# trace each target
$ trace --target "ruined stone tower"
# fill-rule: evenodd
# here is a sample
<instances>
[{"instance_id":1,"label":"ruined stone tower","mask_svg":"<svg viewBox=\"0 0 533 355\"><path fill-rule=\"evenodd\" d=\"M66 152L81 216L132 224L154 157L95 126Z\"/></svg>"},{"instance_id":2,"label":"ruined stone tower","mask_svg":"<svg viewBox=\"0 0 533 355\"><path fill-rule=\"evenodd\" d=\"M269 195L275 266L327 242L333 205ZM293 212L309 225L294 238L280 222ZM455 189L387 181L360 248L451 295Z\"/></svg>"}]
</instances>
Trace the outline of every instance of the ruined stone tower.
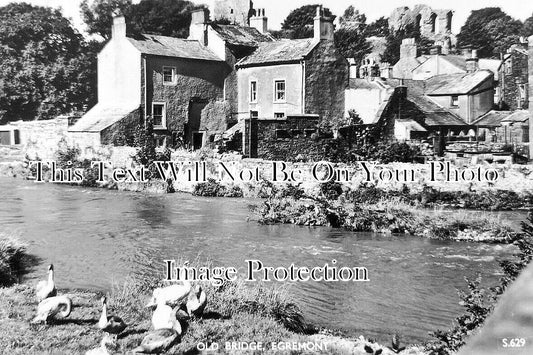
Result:
<instances>
[{"instance_id":1,"label":"ruined stone tower","mask_svg":"<svg viewBox=\"0 0 533 355\"><path fill-rule=\"evenodd\" d=\"M248 26L250 17L252 17L253 13L253 2L250 0L215 0L213 10L213 16L214 20L221 20L225 19L230 21L233 24L237 24L243 26Z\"/></svg>"}]
</instances>

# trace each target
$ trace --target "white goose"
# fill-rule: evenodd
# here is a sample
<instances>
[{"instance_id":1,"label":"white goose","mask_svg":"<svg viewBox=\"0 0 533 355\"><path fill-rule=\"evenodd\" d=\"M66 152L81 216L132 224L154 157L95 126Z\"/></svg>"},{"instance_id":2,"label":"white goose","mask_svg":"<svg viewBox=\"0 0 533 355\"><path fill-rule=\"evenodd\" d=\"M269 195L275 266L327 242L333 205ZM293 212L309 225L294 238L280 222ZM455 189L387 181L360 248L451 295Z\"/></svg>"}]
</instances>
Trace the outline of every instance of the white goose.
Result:
<instances>
[{"instance_id":1,"label":"white goose","mask_svg":"<svg viewBox=\"0 0 533 355\"><path fill-rule=\"evenodd\" d=\"M185 277L181 284L177 284L165 287L153 289L152 297L146 307L152 307L156 306L161 303L174 307L179 306L186 301L189 294L191 292L192 286L189 280ZM188 262L184 262L184 266L188 266Z\"/></svg>"},{"instance_id":2,"label":"white goose","mask_svg":"<svg viewBox=\"0 0 533 355\"><path fill-rule=\"evenodd\" d=\"M200 285L196 285L193 289L189 294L186 304L186 309L189 317L193 316L193 315L197 317L201 316L205 308L207 303L207 299L205 291L201 287Z\"/></svg>"},{"instance_id":3,"label":"white goose","mask_svg":"<svg viewBox=\"0 0 533 355\"><path fill-rule=\"evenodd\" d=\"M40 323L42 322L47 323L51 319L56 317L57 314L61 318L65 318L69 316L71 312L72 308L72 303L71 299L65 296L53 296L45 299L39 303L37 311L37 316L30 323Z\"/></svg>"},{"instance_id":4,"label":"white goose","mask_svg":"<svg viewBox=\"0 0 533 355\"><path fill-rule=\"evenodd\" d=\"M179 321L176 317L176 313L173 308L163 303L158 303L158 304L152 316L152 325L154 330L165 329L174 329L178 335L182 335L182 329L181 325Z\"/></svg>"},{"instance_id":5,"label":"white goose","mask_svg":"<svg viewBox=\"0 0 533 355\"><path fill-rule=\"evenodd\" d=\"M152 331L147 334L142 341L140 346L132 350L133 353L160 353L164 352L169 349L178 338L177 332L173 329L167 329L160 329Z\"/></svg>"},{"instance_id":6,"label":"white goose","mask_svg":"<svg viewBox=\"0 0 533 355\"><path fill-rule=\"evenodd\" d=\"M127 326L123 320L119 317L114 315L108 315L107 308L107 299L104 295L101 300L102 304L102 313L98 323L98 327L107 333L114 335L114 340L116 340L118 336Z\"/></svg>"},{"instance_id":7,"label":"white goose","mask_svg":"<svg viewBox=\"0 0 533 355\"><path fill-rule=\"evenodd\" d=\"M36 287L36 292L37 300L40 302L46 298L56 296L57 292L54 281L54 269L53 264L50 264L48 268L48 280L43 280L38 283Z\"/></svg>"}]
</instances>

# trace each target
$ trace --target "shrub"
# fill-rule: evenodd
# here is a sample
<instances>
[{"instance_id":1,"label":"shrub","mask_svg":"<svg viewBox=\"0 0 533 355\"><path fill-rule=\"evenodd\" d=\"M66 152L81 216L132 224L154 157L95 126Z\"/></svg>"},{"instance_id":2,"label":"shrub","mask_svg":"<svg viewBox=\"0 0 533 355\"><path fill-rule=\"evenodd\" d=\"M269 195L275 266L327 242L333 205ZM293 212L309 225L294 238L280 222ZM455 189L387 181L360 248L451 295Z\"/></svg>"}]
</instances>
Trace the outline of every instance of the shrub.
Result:
<instances>
[{"instance_id":1,"label":"shrub","mask_svg":"<svg viewBox=\"0 0 533 355\"><path fill-rule=\"evenodd\" d=\"M213 197L219 197L224 196L225 191L225 187L223 186L213 178L208 178L206 183L199 183L195 185L192 193L194 196Z\"/></svg>"},{"instance_id":2,"label":"shrub","mask_svg":"<svg viewBox=\"0 0 533 355\"><path fill-rule=\"evenodd\" d=\"M321 195L325 198L329 200L336 200L342 195L343 191L343 186L341 183L334 181L327 181L329 182L321 183L319 187Z\"/></svg>"},{"instance_id":3,"label":"shrub","mask_svg":"<svg viewBox=\"0 0 533 355\"><path fill-rule=\"evenodd\" d=\"M10 236L0 235L0 287L9 286L18 281L18 279L23 269L23 259L26 253L26 244Z\"/></svg>"}]
</instances>

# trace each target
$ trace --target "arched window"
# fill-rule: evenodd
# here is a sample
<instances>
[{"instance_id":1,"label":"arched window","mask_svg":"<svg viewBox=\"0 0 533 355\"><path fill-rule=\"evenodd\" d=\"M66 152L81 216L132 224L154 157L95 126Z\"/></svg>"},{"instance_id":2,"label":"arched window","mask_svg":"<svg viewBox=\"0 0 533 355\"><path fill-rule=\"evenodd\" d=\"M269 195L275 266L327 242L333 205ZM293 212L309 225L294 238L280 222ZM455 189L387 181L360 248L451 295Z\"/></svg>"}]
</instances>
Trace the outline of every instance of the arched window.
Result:
<instances>
[{"instance_id":1,"label":"arched window","mask_svg":"<svg viewBox=\"0 0 533 355\"><path fill-rule=\"evenodd\" d=\"M437 32L436 31L436 23L437 15L434 13L432 13L430 17L431 31L433 33Z\"/></svg>"}]
</instances>

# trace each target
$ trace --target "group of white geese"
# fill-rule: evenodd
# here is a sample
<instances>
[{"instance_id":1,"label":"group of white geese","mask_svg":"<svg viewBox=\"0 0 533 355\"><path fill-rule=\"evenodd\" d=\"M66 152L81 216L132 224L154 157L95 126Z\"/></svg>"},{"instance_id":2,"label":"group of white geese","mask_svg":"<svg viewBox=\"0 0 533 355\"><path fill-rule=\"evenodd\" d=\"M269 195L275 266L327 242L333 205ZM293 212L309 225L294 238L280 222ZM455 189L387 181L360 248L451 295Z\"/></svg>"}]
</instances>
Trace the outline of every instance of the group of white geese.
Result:
<instances>
[{"instance_id":1,"label":"group of white geese","mask_svg":"<svg viewBox=\"0 0 533 355\"><path fill-rule=\"evenodd\" d=\"M153 309L152 322L153 330L146 335L139 346L131 351L135 353L160 353L169 349L182 334L182 327L180 321L194 316L199 318L202 314L207 302L206 294L199 285L192 286L188 280L184 280L181 284L175 284L153 290L152 297L146 307ZM30 322L35 323L47 323L55 318L65 318L70 315L72 308L72 300L66 296L58 296L54 278L54 268L52 264L48 268L48 279L37 283L36 292L38 301L37 316ZM110 314L107 308L107 300L105 296L101 298L102 308L102 313L97 326L105 333L103 337L99 348L88 351L85 355L109 354L108 349L116 346L117 336L127 328L126 324L119 316Z\"/></svg>"}]
</instances>

